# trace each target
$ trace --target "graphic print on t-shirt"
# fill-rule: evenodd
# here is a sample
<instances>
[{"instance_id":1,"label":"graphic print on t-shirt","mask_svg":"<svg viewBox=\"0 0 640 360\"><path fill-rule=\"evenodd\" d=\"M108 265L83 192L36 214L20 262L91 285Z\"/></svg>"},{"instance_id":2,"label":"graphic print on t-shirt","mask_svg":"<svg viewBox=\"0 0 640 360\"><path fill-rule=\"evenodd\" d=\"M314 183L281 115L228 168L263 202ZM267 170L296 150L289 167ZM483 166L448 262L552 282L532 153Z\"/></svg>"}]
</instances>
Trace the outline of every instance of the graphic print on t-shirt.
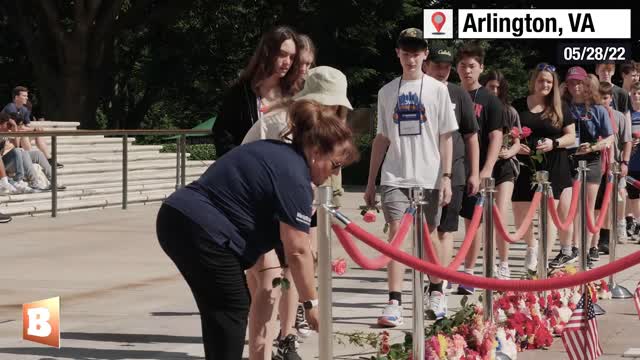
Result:
<instances>
[{"instance_id":1,"label":"graphic print on t-shirt","mask_svg":"<svg viewBox=\"0 0 640 360\"><path fill-rule=\"evenodd\" d=\"M474 103L474 109L476 118L479 118L482 112L483 106L483 105L478 103Z\"/></svg>"},{"instance_id":2,"label":"graphic print on t-shirt","mask_svg":"<svg viewBox=\"0 0 640 360\"><path fill-rule=\"evenodd\" d=\"M415 113L419 115L421 123L425 123L426 119L425 107L422 103L418 94L414 92L407 93L402 93L398 98L395 110L393 115L393 119L394 123L398 124L398 119L402 117L402 115Z\"/></svg>"}]
</instances>

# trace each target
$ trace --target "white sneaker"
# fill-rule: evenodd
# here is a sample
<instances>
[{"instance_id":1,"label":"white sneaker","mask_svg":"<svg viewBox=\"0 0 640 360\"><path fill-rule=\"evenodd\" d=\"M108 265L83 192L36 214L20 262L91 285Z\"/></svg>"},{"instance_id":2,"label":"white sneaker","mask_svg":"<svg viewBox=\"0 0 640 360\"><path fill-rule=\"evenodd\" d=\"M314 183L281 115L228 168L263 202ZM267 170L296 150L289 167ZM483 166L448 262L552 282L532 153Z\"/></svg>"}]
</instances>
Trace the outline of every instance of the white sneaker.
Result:
<instances>
[{"instance_id":1,"label":"white sneaker","mask_svg":"<svg viewBox=\"0 0 640 360\"><path fill-rule=\"evenodd\" d=\"M0 181L0 194L12 194L17 193L17 189L11 184L7 181L6 180L4 181Z\"/></svg>"},{"instance_id":2,"label":"white sneaker","mask_svg":"<svg viewBox=\"0 0 640 360\"><path fill-rule=\"evenodd\" d=\"M438 291L433 291L428 297L428 302L427 307L435 313L435 318L429 318L429 320L439 320L447 316L447 303L446 296L442 293Z\"/></svg>"},{"instance_id":3,"label":"white sneaker","mask_svg":"<svg viewBox=\"0 0 640 360\"><path fill-rule=\"evenodd\" d=\"M39 192L46 191L50 189L51 188L47 186L41 181L36 180L34 181L33 181L29 184L31 188L35 191Z\"/></svg>"},{"instance_id":4,"label":"white sneaker","mask_svg":"<svg viewBox=\"0 0 640 360\"><path fill-rule=\"evenodd\" d=\"M626 222L625 218L619 221L617 223L616 229L618 237L618 244L625 244L627 239Z\"/></svg>"},{"instance_id":5,"label":"white sneaker","mask_svg":"<svg viewBox=\"0 0 640 360\"><path fill-rule=\"evenodd\" d=\"M536 248L527 247L526 251L525 262L525 268L532 272L536 272L537 270L537 260L538 250L537 246Z\"/></svg>"},{"instance_id":6,"label":"white sneaker","mask_svg":"<svg viewBox=\"0 0 640 360\"><path fill-rule=\"evenodd\" d=\"M509 280L510 278L510 272L509 265L507 264L501 264L498 268L496 275L497 279Z\"/></svg>"},{"instance_id":7,"label":"white sneaker","mask_svg":"<svg viewBox=\"0 0 640 360\"><path fill-rule=\"evenodd\" d=\"M34 191L27 183L22 180L19 181L14 183L13 185L19 193L33 193Z\"/></svg>"},{"instance_id":8,"label":"white sneaker","mask_svg":"<svg viewBox=\"0 0 640 360\"><path fill-rule=\"evenodd\" d=\"M395 300L390 300L388 304L384 307L382 315L378 319L378 324L381 326L390 327L394 327L403 325L402 306L397 304L399 303Z\"/></svg>"}]
</instances>

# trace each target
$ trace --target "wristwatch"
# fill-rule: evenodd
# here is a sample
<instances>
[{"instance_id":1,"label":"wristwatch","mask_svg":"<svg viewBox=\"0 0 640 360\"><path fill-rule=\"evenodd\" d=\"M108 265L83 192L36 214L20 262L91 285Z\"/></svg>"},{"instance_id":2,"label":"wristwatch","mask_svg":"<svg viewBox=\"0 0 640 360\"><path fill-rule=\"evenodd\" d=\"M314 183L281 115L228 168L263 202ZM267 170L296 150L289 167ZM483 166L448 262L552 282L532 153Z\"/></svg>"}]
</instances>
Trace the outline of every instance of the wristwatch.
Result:
<instances>
[{"instance_id":1,"label":"wristwatch","mask_svg":"<svg viewBox=\"0 0 640 360\"><path fill-rule=\"evenodd\" d=\"M444 173L443 172L442 177L446 177L450 179L452 178L452 174L450 173Z\"/></svg>"},{"instance_id":2,"label":"wristwatch","mask_svg":"<svg viewBox=\"0 0 640 360\"><path fill-rule=\"evenodd\" d=\"M628 166L629 162L626 160L622 160L620 163Z\"/></svg>"},{"instance_id":3,"label":"wristwatch","mask_svg":"<svg viewBox=\"0 0 640 360\"><path fill-rule=\"evenodd\" d=\"M318 306L319 300L317 299L313 299L302 302L304 310L309 310L313 308Z\"/></svg>"},{"instance_id":4,"label":"wristwatch","mask_svg":"<svg viewBox=\"0 0 640 360\"><path fill-rule=\"evenodd\" d=\"M555 149L559 148L560 144L558 139L554 139L556 140L553 140L553 149Z\"/></svg>"}]
</instances>

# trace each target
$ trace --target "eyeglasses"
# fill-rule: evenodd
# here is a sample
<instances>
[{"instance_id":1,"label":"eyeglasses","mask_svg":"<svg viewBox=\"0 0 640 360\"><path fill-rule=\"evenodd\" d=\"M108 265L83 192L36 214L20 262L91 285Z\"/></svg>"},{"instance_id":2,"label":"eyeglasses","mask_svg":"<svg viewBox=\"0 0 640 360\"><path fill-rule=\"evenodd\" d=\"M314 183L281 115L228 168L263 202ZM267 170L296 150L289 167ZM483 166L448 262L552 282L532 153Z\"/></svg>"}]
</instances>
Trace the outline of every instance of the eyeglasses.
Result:
<instances>
[{"instance_id":1,"label":"eyeglasses","mask_svg":"<svg viewBox=\"0 0 640 360\"><path fill-rule=\"evenodd\" d=\"M547 71L554 72L556 71L556 67L552 65L542 63L537 66L537 70L542 71Z\"/></svg>"},{"instance_id":2,"label":"eyeglasses","mask_svg":"<svg viewBox=\"0 0 640 360\"><path fill-rule=\"evenodd\" d=\"M332 165L332 171L334 171L342 168L343 166L343 164L339 162L335 162L334 160L330 159L330 161Z\"/></svg>"}]
</instances>

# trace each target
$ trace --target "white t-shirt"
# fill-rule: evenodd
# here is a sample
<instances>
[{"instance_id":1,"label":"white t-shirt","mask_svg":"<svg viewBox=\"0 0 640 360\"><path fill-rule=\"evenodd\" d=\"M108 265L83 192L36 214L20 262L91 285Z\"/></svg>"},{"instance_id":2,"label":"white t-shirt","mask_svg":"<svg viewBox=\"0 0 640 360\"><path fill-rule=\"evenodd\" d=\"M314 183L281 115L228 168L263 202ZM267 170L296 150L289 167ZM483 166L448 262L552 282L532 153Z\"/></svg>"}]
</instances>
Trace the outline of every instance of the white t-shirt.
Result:
<instances>
[{"instance_id":1,"label":"white t-shirt","mask_svg":"<svg viewBox=\"0 0 640 360\"><path fill-rule=\"evenodd\" d=\"M457 130L458 126L447 88L444 84L424 74L422 80L402 80L399 90L399 77L383 86L378 93L378 121L377 132L388 138L390 143L382 168L381 184L400 188L421 187L429 189L438 189L442 172L440 160L439 145L439 135ZM403 111L415 109L420 110L420 101L424 107L424 115L419 124L420 135L400 136L400 129L399 120L394 118L397 106ZM416 133L418 128L411 126L403 126L403 133Z\"/></svg>"},{"instance_id":2,"label":"white t-shirt","mask_svg":"<svg viewBox=\"0 0 640 360\"><path fill-rule=\"evenodd\" d=\"M283 132L288 128L288 114L287 109L284 107L270 112L261 117L257 122L255 122L245 136L242 142L243 145L250 142L267 139L291 142L281 138Z\"/></svg>"}]
</instances>

